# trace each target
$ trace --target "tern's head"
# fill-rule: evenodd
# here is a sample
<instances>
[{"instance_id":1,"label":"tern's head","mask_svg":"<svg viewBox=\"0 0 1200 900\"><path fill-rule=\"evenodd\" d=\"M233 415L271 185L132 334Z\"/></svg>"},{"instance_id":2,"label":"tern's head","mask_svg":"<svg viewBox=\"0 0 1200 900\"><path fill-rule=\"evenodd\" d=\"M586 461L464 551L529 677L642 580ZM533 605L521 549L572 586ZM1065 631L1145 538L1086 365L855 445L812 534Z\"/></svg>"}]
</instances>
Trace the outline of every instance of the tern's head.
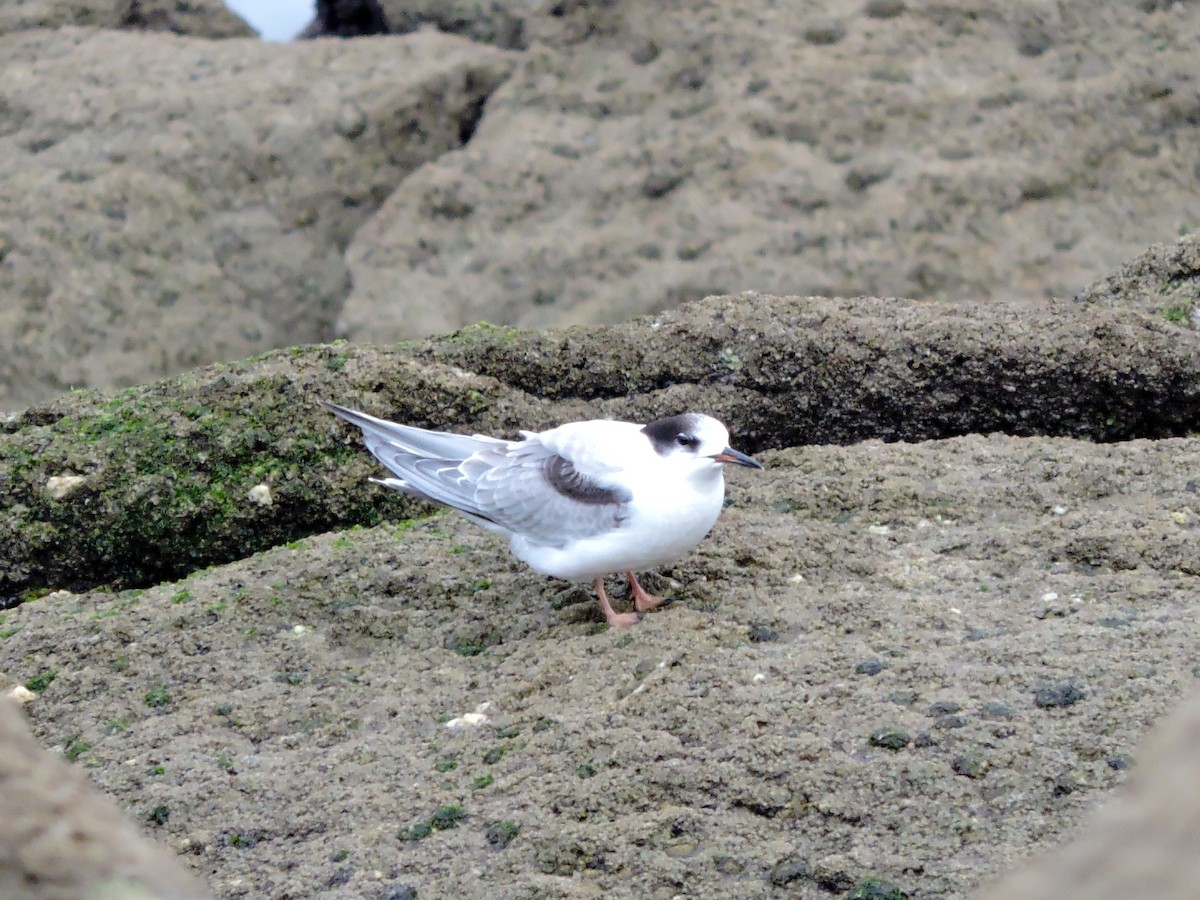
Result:
<instances>
[{"instance_id":1,"label":"tern's head","mask_svg":"<svg viewBox=\"0 0 1200 900\"><path fill-rule=\"evenodd\" d=\"M704 414L684 414L651 422L641 429L659 456L686 461L694 460L698 466L719 466L722 462L757 468L763 468L754 459L730 448L728 429L719 421Z\"/></svg>"}]
</instances>

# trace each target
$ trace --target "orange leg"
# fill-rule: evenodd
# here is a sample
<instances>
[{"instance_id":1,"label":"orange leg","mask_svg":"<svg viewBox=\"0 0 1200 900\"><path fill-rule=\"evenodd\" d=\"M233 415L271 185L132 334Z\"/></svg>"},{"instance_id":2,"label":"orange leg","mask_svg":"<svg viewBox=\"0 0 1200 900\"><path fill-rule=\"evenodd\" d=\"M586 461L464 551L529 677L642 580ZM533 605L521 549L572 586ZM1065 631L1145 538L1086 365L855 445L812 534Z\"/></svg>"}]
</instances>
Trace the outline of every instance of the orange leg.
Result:
<instances>
[{"instance_id":1,"label":"orange leg","mask_svg":"<svg viewBox=\"0 0 1200 900\"><path fill-rule=\"evenodd\" d=\"M634 601L635 609L640 613L656 607L665 602L665 598L649 594L639 584L633 572L629 571L626 575L630 585Z\"/></svg>"},{"instance_id":2,"label":"orange leg","mask_svg":"<svg viewBox=\"0 0 1200 900\"><path fill-rule=\"evenodd\" d=\"M641 620L641 612L619 613L615 612L605 590L603 578L595 578L594 586L598 596L603 613L609 625L615 627L628 626L636 624Z\"/></svg>"}]
</instances>

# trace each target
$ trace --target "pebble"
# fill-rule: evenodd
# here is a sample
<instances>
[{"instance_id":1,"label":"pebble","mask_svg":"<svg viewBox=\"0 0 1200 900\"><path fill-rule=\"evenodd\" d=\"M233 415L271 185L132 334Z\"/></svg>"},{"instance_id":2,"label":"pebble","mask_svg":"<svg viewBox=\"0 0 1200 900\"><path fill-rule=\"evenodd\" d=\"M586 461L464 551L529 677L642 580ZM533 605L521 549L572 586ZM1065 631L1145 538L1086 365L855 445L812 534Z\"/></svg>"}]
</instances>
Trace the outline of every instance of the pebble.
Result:
<instances>
[{"instance_id":1,"label":"pebble","mask_svg":"<svg viewBox=\"0 0 1200 900\"><path fill-rule=\"evenodd\" d=\"M975 779L983 777L986 772L987 762L972 755L959 755L952 760L951 767L956 774Z\"/></svg>"},{"instance_id":2,"label":"pebble","mask_svg":"<svg viewBox=\"0 0 1200 900\"><path fill-rule=\"evenodd\" d=\"M748 638L751 643L758 643L775 642L779 640L779 632L761 623L752 623L748 630Z\"/></svg>"},{"instance_id":3,"label":"pebble","mask_svg":"<svg viewBox=\"0 0 1200 900\"><path fill-rule=\"evenodd\" d=\"M36 699L37 694L27 688L23 685L17 685L9 691L8 696L20 704L26 704Z\"/></svg>"},{"instance_id":4,"label":"pebble","mask_svg":"<svg viewBox=\"0 0 1200 900\"><path fill-rule=\"evenodd\" d=\"M812 869L808 862L802 859L789 859L779 863L772 868L768 875L768 879L772 885L783 886L799 879L812 879Z\"/></svg>"},{"instance_id":5,"label":"pebble","mask_svg":"<svg viewBox=\"0 0 1200 900\"><path fill-rule=\"evenodd\" d=\"M270 486L264 483L260 483L251 488L247 494L247 498L256 505L265 507L273 505L273 498Z\"/></svg>"},{"instance_id":6,"label":"pebble","mask_svg":"<svg viewBox=\"0 0 1200 900\"><path fill-rule=\"evenodd\" d=\"M868 741L870 745L895 752L903 749L910 741L909 735L902 730L891 728L884 728L871 734Z\"/></svg>"},{"instance_id":7,"label":"pebble","mask_svg":"<svg viewBox=\"0 0 1200 900\"><path fill-rule=\"evenodd\" d=\"M73 474L63 474L56 476L52 476L47 479L46 486L47 493L54 499L58 500L64 498L86 483L87 477Z\"/></svg>"},{"instance_id":8,"label":"pebble","mask_svg":"<svg viewBox=\"0 0 1200 900\"><path fill-rule=\"evenodd\" d=\"M1036 706L1043 709L1056 708L1066 708L1085 698L1087 694L1071 682L1067 682L1056 685L1043 687L1036 690L1034 694L1034 701Z\"/></svg>"}]
</instances>

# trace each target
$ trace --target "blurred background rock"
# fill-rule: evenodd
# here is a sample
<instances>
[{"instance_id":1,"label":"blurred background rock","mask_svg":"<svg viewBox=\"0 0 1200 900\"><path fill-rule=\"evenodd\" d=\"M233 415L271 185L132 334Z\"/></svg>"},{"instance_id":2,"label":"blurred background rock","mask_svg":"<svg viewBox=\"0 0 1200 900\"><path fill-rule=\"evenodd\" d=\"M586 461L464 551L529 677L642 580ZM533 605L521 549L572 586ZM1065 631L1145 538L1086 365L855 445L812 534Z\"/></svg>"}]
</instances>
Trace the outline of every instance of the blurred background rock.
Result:
<instances>
[{"instance_id":1,"label":"blurred background rock","mask_svg":"<svg viewBox=\"0 0 1200 900\"><path fill-rule=\"evenodd\" d=\"M387 342L443 331L481 320L525 326L618 321L712 293L739 292L995 299L1074 294L1150 243L1171 240L1200 223L1200 88L1194 66L1200 11L1194 4L1102 2L1077 11L1054 3L954 6L917 0L875 0L851 7L831 1L770 8L731 2L381 2L391 35L266 44L220 2L7 3L0 17L0 409L14 409L76 387L114 388L281 346L335 338Z\"/></svg>"}]
</instances>

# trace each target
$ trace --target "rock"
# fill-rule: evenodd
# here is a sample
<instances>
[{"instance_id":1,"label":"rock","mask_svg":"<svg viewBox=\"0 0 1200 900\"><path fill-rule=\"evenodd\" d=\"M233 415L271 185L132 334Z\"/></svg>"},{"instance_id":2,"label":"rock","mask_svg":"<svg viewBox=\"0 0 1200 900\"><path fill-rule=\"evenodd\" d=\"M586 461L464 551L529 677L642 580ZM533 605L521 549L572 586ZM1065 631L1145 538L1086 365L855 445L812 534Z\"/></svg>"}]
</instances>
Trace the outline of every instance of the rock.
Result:
<instances>
[{"instance_id":1,"label":"rock","mask_svg":"<svg viewBox=\"0 0 1200 900\"><path fill-rule=\"evenodd\" d=\"M16 704L0 696L0 896L44 900L74 897L152 897L168 900L201 900L212 895L168 852L142 836L110 798L101 795L81 770L64 763L36 745Z\"/></svg>"},{"instance_id":2,"label":"rock","mask_svg":"<svg viewBox=\"0 0 1200 900\"><path fill-rule=\"evenodd\" d=\"M1092 820L1072 842L1047 854L976 895L976 900L999 900L1013 897L1034 900L1071 896L1087 897L1091 900L1122 900L1145 897L1178 900L1193 897L1200 880L1200 790L1200 698L1194 695L1152 734L1129 783L1103 804Z\"/></svg>"},{"instance_id":3,"label":"rock","mask_svg":"<svg viewBox=\"0 0 1200 900\"><path fill-rule=\"evenodd\" d=\"M811 880L813 876L812 868L808 861L800 858L790 858L780 862L767 873L767 880L771 885L779 887L800 880Z\"/></svg>"},{"instance_id":4,"label":"rock","mask_svg":"<svg viewBox=\"0 0 1200 900\"><path fill-rule=\"evenodd\" d=\"M28 404L78 385L111 387L143 382L210 361L246 356L272 347L328 339L348 282L341 251L359 225L407 173L460 143L482 100L506 77L511 61L501 53L452 37L424 33L388 42L311 42L283 45L90 30L20 31L0 37L0 105L7 123L0 135L0 336L0 409Z\"/></svg>"},{"instance_id":5,"label":"rock","mask_svg":"<svg viewBox=\"0 0 1200 900\"><path fill-rule=\"evenodd\" d=\"M389 0L386 15L403 30L432 26L503 46L525 48L521 72L489 99L485 119L469 144L407 178L352 241L347 256L353 280L338 332L355 340L398 341L485 321L522 327L620 321L707 295L749 290L772 294L870 295L1005 302L1020 298L1074 295L1120 260L1200 219L1194 185L1200 151L1195 132L1194 48L1200 40L1200 16L1182 5L1154 17L1112 0L1093 12L1032 1L987 14L891 2L864 3L856 16L843 4L816 4L798 25L794 9L767 7L750 16L737 3L653 5ZM1082 45L1088 53L1055 52Z\"/></svg>"},{"instance_id":6,"label":"rock","mask_svg":"<svg viewBox=\"0 0 1200 900\"><path fill-rule=\"evenodd\" d=\"M382 340L409 314L433 327L485 317L521 323L644 318L615 326L524 332L487 326L397 348L315 346L222 364L119 393L75 392L0 420L0 691L28 682L35 740L88 767L87 774L212 880L214 891L245 896L307 896L324 885L350 896L450 896L486 873L488 892L558 890L569 884L598 894L629 888L716 896L776 876L795 888L861 896L964 896L1032 846L1059 844L1122 778L1145 725L1175 702L1197 665L1197 238L1154 249L1070 301L1068 296L1132 249L1195 221L1196 11L1182 4L978 8L866 2L811 10L801 23L742 5L431 3L404 28L529 48L515 59L437 35L314 43L279 53L255 43L37 30L0 39L0 315L27 299L26 319L0 321L3 375L23 391L31 375L74 356L79 380L104 384L151 377L143 368L107 382L106 339L141 365L159 340L191 345L234 324L256 290L275 342L328 334L346 288L342 249L380 306L353 310L356 334ZM767 471L730 474L730 504L711 537L666 573L677 601L633 632L594 634L594 604L531 573L508 556L501 540L364 483L378 469L357 438L313 405L334 398L421 424L510 434L579 416L645 417L703 407L727 420ZM1051 895L1184 896L1195 880L1188 753L1145 756L1167 788L1144 820L1052 883ZM1037 684L1085 684L1090 699L1060 713L1029 702ZM1086 597L1086 615L1029 616L1029 597ZM864 741L883 723L912 737L900 753ZM837 17L838 41L808 44L803 28ZM920 293L920 299L822 299L804 293ZM510 852L489 823L522 823ZM880 677L851 676L857 663L887 657ZM139 315L167 338L147 337L119 317ZM417 815L428 839L397 844ZM1003 721L935 708L938 697Z\"/></svg>"},{"instance_id":7,"label":"rock","mask_svg":"<svg viewBox=\"0 0 1200 900\"><path fill-rule=\"evenodd\" d=\"M1159 427L1194 430L1195 335L1140 312L1068 302L956 306L877 299L843 302L753 295L714 298L625 325L530 333L490 327L384 350L336 344L278 352L112 395L81 391L0 421L0 572L24 578L20 608L0 612L0 690L27 683L41 688L29 703L38 742L63 753L207 877L220 895L305 896L335 878L339 895L373 897L404 886L425 897L453 896L485 871L489 896L574 885L618 896L631 881L719 897L736 881L754 892L781 862L807 860L814 874L783 889L841 895L885 882L915 897L964 897L1033 846L1056 846L1126 776L1109 762L1126 755L1192 678L1200 630L1192 594L1200 532L1173 514L1194 505L1200 443L1192 436L1140 439ZM367 484L380 470L355 433L315 407L324 396L422 424L507 434L585 415L633 417L696 406L718 412L767 469L729 473L728 505L709 538L665 572L675 601L633 630L597 632L595 600L519 565L497 536ZM1037 621L1028 600L1048 590L1087 598L1087 614ZM1094 698L1063 711L1037 709L1031 688L1074 680ZM987 432L936 438L952 390L967 398L953 425ZM1134 567L1092 566L1077 547L1119 547ZM46 477L71 472L89 479L60 502L45 495ZM487 837L494 822L520 823L520 836L503 852ZM883 727L912 736L896 753L867 743ZM77 591L45 594L33 585L38 569ZM434 831L432 813L459 805L458 828ZM1115 408L1127 440L1095 442ZM1139 609L1129 628L1101 628L1095 619ZM878 677L852 674L857 662L886 659ZM930 715L959 717L962 728L930 729ZM247 492L268 484L273 506L257 507ZM747 640L765 622L778 640ZM985 706L1005 720L980 721Z\"/></svg>"},{"instance_id":8,"label":"rock","mask_svg":"<svg viewBox=\"0 0 1200 900\"><path fill-rule=\"evenodd\" d=\"M298 37L305 39L324 37L356 37L387 34L393 31L377 0L316 0L316 18Z\"/></svg>"},{"instance_id":9,"label":"rock","mask_svg":"<svg viewBox=\"0 0 1200 900\"><path fill-rule=\"evenodd\" d=\"M1172 243L1156 244L1125 264L1108 276L1097 281L1078 294L1076 301L1089 306L1120 306L1133 309L1183 328L1200 328L1193 315L1196 297L1200 294L1200 240L1184 239ZM1172 310L1179 310L1183 315L1173 316Z\"/></svg>"},{"instance_id":10,"label":"rock","mask_svg":"<svg viewBox=\"0 0 1200 900\"><path fill-rule=\"evenodd\" d=\"M80 487L86 483L86 477L72 474L64 474L49 477L46 481L46 491L53 500L60 500L68 496Z\"/></svg>"},{"instance_id":11,"label":"rock","mask_svg":"<svg viewBox=\"0 0 1200 900\"><path fill-rule=\"evenodd\" d=\"M166 32L203 38L256 37L255 30L220 0L189 0L185 3L174 0L122 0L103 2L92 0L22 0L16 2L0 4L0 34L12 31L80 26L114 29Z\"/></svg>"},{"instance_id":12,"label":"rock","mask_svg":"<svg viewBox=\"0 0 1200 900\"><path fill-rule=\"evenodd\" d=\"M931 704L926 715L933 717L940 717L949 715L953 715L961 711L962 706L956 702L948 700L938 700Z\"/></svg>"},{"instance_id":13,"label":"rock","mask_svg":"<svg viewBox=\"0 0 1200 900\"><path fill-rule=\"evenodd\" d=\"M1034 693L1034 702L1037 707L1043 709L1063 708L1071 706L1087 697L1087 693L1069 681L1060 684L1045 686L1037 689Z\"/></svg>"},{"instance_id":14,"label":"rock","mask_svg":"<svg viewBox=\"0 0 1200 900\"><path fill-rule=\"evenodd\" d=\"M361 491L361 480L374 468L314 402L329 397L419 425L509 434L576 418L602 416L647 420L690 408L705 409L725 421L747 449L878 438L919 440L978 432L1044 433L1107 440L1186 434L1200 416L1200 336L1135 312L1056 301L955 305L872 299L779 298L749 294L708 300L624 325L529 333L487 326L389 351L335 345L278 353L259 361L222 366L112 397L81 394L27 412L4 427L12 433L0 458L0 596L13 603L29 590L112 581L134 587L345 524L375 524L384 515L410 515L420 507L400 495ZM1072 532L1060 554L1091 566L1101 545L1137 554L1136 545L1092 533ZM55 502L44 493L45 478L69 471L88 480L70 499ZM244 501L259 483L270 488L271 506ZM1188 549L1176 541L1154 551L1183 560Z\"/></svg>"},{"instance_id":15,"label":"rock","mask_svg":"<svg viewBox=\"0 0 1200 900\"><path fill-rule=\"evenodd\" d=\"M897 728L883 728L871 733L868 740L870 746L888 750L895 752L904 749L912 740L909 734Z\"/></svg>"},{"instance_id":16,"label":"rock","mask_svg":"<svg viewBox=\"0 0 1200 900\"><path fill-rule=\"evenodd\" d=\"M496 0L483 4L469 0L380 0L383 11L394 33L407 33L430 27L505 49L526 50L528 45L527 33L532 22L539 18L548 18L544 9L526 0Z\"/></svg>"},{"instance_id":17,"label":"rock","mask_svg":"<svg viewBox=\"0 0 1200 900\"><path fill-rule=\"evenodd\" d=\"M998 720L1008 720L1012 719L1014 714L1012 709L1008 705L998 702L987 702L981 707L979 714L983 719Z\"/></svg>"},{"instance_id":18,"label":"rock","mask_svg":"<svg viewBox=\"0 0 1200 900\"><path fill-rule=\"evenodd\" d=\"M816 45L825 45L836 44L846 37L846 28L842 23L834 19L824 19L807 24L803 31L803 36L810 43Z\"/></svg>"},{"instance_id":19,"label":"rock","mask_svg":"<svg viewBox=\"0 0 1200 900\"><path fill-rule=\"evenodd\" d=\"M229 41L184 49L172 35L154 34L142 45L31 32L40 43L0 45L0 188L0 289L10 298L0 328L0 408L14 408L81 385L108 388L168 375L192 365L341 334L386 342L486 320L525 325L614 322L708 295L749 289L780 294L869 294L1001 300L1077 292L1114 260L1198 217L1193 194L1175 189L1197 170L1191 60L1200 20L1179 6L1147 12L1122 3L1089 15L1034 1L985 17L869 1L855 14L833 3L810 11L796 28L781 8L747 18L736 5L661 9L600 2L330 0L331 30L419 32L402 40L318 51ZM4 6L14 28L71 23L216 35L249 33L217 3L38 1ZM1200 327L1183 278L1155 311L1179 327ZM435 29L471 39L447 85L438 57ZM521 75L494 91L515 60L489 53L496 47L521 51ZM939 59L938 78L912 69L911 59ZM399 59L389 49L412 42L429 50ZM1083 57L1055 51L1082 43L1090 49Z\"/></svg>"},{"instance_id":20,"label":"rock","mask_svg":"<svg viewBox=\"0 0 1200 900\"><path fill-rule=\"evenodd\" d=\"M868 0L863 11L869 17L877 19L890 19L903 14L907 8L904 0Z\"/></svg>"},{"instance_id":21,"label":"rock","mask_svg":"<svg viewBox=\"0 0 1200 900\"><path fill-rule=\"evenodd\" d=\"M753 643L768 643L778 641L780 636L777 631L762 623L753 623L748 631L747 638Z\"/></svg>"},{"instance_id":22,"label":"rock","mask_svg":"<svg viewBox=\"0 0 1200 900\"><path fill-rule=\"evenodd\" d=\"M893 883L884 879L872 878L853 886L844 896L843 900L908 900L909 894Z\"/></svg>"},{"instance_id":23,"label":"rock","mask_svg":"<svg viewBox=\"0 0 1200 900\"><path fill-rule=\"evenodd\" d=\"M988 762L975 754L964 754L954 757L951 763L951 768L955 774L974 779L983 778L988 768Z\"/></svg>"}]
</instances>

